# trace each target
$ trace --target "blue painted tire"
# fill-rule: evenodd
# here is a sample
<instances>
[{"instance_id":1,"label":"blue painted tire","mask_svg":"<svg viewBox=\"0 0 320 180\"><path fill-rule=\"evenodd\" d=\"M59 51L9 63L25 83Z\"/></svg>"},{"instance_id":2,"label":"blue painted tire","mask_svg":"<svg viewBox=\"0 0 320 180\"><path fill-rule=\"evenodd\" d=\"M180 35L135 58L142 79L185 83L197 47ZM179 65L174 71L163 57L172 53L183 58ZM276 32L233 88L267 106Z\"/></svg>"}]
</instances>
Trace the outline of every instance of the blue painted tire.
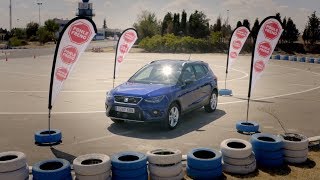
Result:
<instances>
[{"instance_id":1,"label":"blue painted tire","mask_svg":"<svg viewBox=\"0 0 320 180\"><path fill-rule=\"evenodd\" d=\"M145 154L137 152L128 151L126 152L121 152L113 155L111 161L112 167L122 170L128 170L139 169L146 166L147 162L147 157Z\"/></svg>"},{"instance_id":2,"label":"blue painted tire","mask_svg":"<svg viewBox=\"0 0 320 180\"><path fill-rule=\"evenodd\" d=\"M205 170L210 170L215 169L221 166L222 164L222 156L221 152L218 151L213 149L207 148L194 148L196 149L192 149L187 155L187 165L192 168L194 169Z\"/></svg>"},{"instance_id":3,"label":"blue painted tire","mask_svg":"<svg viewBox=\"0 0 320 180\"><path fill-rule=\"evenodd\" d=\"M258 132L259 130L259 124L255 122L251 121L245 122L247 121L240 121L236 123L236 127L237 131L244 132Z\"/></svg>"},{"instance_id":4,"label":"blue painted tire","mask_svg":"<svg viewBox=\"0 0 320 180\"><path fill-rule=\"evenodd\" d=\"M232 95L232 90L228 89L220 89L219 91L219 95L222 96L228 96Z\"/></svg>"},{"instance_id":5,"label":"blue painted tire","mask_svg":"<svg viewBox=\"0 0 320 180\"><path fill-rule=\"evenodd\" d=\"M127 178L121 177L114 175L112 175L112 180L148 180L148 174L143 174L145 175L137 176L139 177Z\"/></svg>"},{"instance_id":6,"label":"blue painted tire","mask_svg":"<svg viewBox=\"0 0 320 180\"><path fill-rule=\"evenodd\" d=\"M112 168L112 174L115 176L125 178L132 178L141 176L145 174L147 174L147 167L146 165L143 167L138 169L128 170L123 170L115 168Z\"/></svg>"},{"instance_id":7,"label":"blue painted tire","mask_svg":"<svg viewBox=\"0 0 320 180\"><path fill-rule=\"evenodd\" d=\"M36 163L32 168L32 172L33 178L35 180L63 180L72 179L71 172L70 163L67 161L63 159L53 159L51 160L47 160Z\"/></svg>"},{"instance_id":8,"label":"blue painted tire","mask_svg":"<svg viewBox=\"0 0 320 180\"><path fill-rule=\"evenodd\" d=\"M187 174L188 176L194 179L214 179L219 177L222 176L222 165L214 169L208 170L202 170L191 168L188 164L186 168Z\"/></svg>"},{"instance_id":9,"label":"blue painted tire","mask_svg":"<svg viewBox=\"0 0 320 180\"><path fill-rule=\"evenodd\" d=\"M270 134L262 133L258 133L260 134L255 134L251 136L251 140L250 141L252 145L253 149L257 150L272 151L277 151L283 148L283 142L280 137Z\"/></svg>"},{"instance_id":10,"label":"blue painted tire","mask_svg":"<svg viewBox=\"0 0 320 180\"><path fill-rule=\"evenodd\" d=\"M297 61L298 59L299 58L295 56L293 60L293 61Z\"/></svg>"},{"instance_id":11,"label":"blue painted tire","mask_svg":"<svg viewBox=\"0 0 320 180\"><path fill-rule=\"evenodd\" d=\"M266 159L258 160L257 162L259 167L260 166L268 168L278 167L283 165L284 163L284 158L281 158L277 159Z\"/></svg>"},{"instance_id":12,"label":"blue painted tire","mask_svg":"<svg viewBox=\"0 0 320 180\"><path fill-rule=\"evenodd\" d=\"M306 58L305 57L301 57L299 61L302 62L306 62Z\"/></svg>"},{"instance_id":13,"label":"blue painted tire","mask_svg":"<svg viewBox=\"0 0 320 180\"><path fill-rule=\"evenodd\" d=\"M272 159L279 159L284 157L284 150L282 149L275 151L264 151L257 149L253 149L253 151L257 160Z\"/></svg>"},{"instance_id":14,"label":"blue painted tire","mask_svg":"<svg viewBox=\"0 0 320 180\"><path fill-rule=\"evenodd\" d=\"M62 134L60 130L55 129L51 129L49 133L49 130L42 130L35 133L34 138L36 143L41 144L56 143L61 142L62 136Z\"/></svg>"},{"instance_id":15,"label":"blue painted tire","mask_svg":"<svg viewBox=\"0 0 320 180\"><path fill-rule=\"evenodd\" d=\"M310 58L309 61L309 63L315 63L315 59L314 58Z\"/></svg>"},{"instance_id":16,"label":"blue painted tire","mask_svg":"<svg viewBox=\"0 0 320 180\"><path fill-rule=\"evenodd\" d=\"M280 55L278 55L280 54L276 55L275 54L274 59L279 60L280 60Z\"/></svg>"}]
</instances>

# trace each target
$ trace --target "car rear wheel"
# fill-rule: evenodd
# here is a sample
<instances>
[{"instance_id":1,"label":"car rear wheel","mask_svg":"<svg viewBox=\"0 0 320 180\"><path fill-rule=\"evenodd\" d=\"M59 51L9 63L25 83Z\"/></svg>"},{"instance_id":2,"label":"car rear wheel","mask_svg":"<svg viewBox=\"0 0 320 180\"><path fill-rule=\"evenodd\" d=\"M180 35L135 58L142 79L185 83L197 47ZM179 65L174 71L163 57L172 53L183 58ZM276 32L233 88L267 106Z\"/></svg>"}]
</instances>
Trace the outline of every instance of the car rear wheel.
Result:
<instances>
[{"instance_id":1,"label":"car rear wheel","mask_svg":"<svg viewBox=\"0 0 320 180\"><path fill-rule=\"evenodd\" d=\"M175 103L172 103L169 108L168 111L168 113L167 118L165 122L167 127L170 129L175 129L177 126L179 122L180 114L179 106Z\"/></svg>"},{"instance_id":2,"label":"car rear wheel","mask_svg":"<svg viewBox=\"0 0 320 180\"><path fill-rule=\"evenodd\" d=\"M218 98L218 94L216 90L213 90L211 95L210 100L208 104L204 106L205 110L205 111L210 113L215 111L217 107Z\"/></svg>"},{"instance_id":3,"label":"car rear wheel","mask_svg":"<svg viewBox=\"0 0 320 180\"><path fill-rule=\"evenodd\" d=\"M125 121L122 120L111 118L110 119L115 123L123 123Z\"/></svg>"}]
</instances>

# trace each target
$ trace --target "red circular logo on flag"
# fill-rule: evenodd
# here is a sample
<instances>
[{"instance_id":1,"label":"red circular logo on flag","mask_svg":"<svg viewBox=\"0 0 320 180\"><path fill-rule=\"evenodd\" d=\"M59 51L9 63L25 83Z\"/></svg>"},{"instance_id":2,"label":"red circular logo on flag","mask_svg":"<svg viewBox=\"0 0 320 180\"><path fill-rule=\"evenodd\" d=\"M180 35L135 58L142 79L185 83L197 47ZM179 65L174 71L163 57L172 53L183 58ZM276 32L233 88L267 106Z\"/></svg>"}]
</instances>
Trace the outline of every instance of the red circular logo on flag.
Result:
<instances>
[{"instance_id":1,"label":"red circular logo on flag","mask_svg":"<svg viewBox=\"0 0 320 180\"><path fill-rule=\"evenodd\" d=\"M277 39L275 38L279 37L281 31L281 27L278 22L279 21L273 20L271 20L267 22L266 23L263 28L263 31L266 38L272 40Z\"/></svg>"},{"instance_id":2,"label":"red circular logo on flag","mask_svg":"<svg viewBox=\"0 0 320 180\"><path fill-rule=\"evenodd\" d=\"M68 32L71 42L72 42L76 44L80 45L88 41L92 33L89 26L86 24L82 22L78 22L70 27L69 34Z\"/></svg>"},{"instance_id":3,"label":"red circular logo on flag","mask_svg":"<svg viewBox=\"0 0 320 180\"><path fill-rule=\"evenodd\" d=\"M234 42L233 40L232 47L237 50L241 48L242 44L241 41L237 40L235 40Z\"/></svg>"},{"instance_id":4,"label":"red circular logo on flag","mask_svg":"<svg viewBox=\"0 0 320 180\"><path fill-rule=\"evenodd\" d=\"M248 30L247 29L243 27L244 28L239 28L236 32L236 36L240 39L241 39L245 38L248 34Z\"/></svg>"},{"instance_id":5,"label":"red circular logo on flag","mask_svg":"<svg viewBox=\"0 0 320 180\"><path fill-rule=\"evenodd\" d=\"M123 60L123 56L118 56L117 60L120 64Z\"/></svg>"},{"instance_id":6,"label":"red circular logo on flag","mask_svg":"<svg viewBox=\"0 0 320 180\"><path fill-rule=\"evenodd\" d=\"M258 53L261 57L265 57L265 58L270 55L271 55L272 51L272 48L270 43L265 41L263 42L261 42L258 46Z\"/></svg>"},{"instance_id":7,"label":"red circular logo on flag","mask_svg":"<svg viewBox=\"0 0 320 180\"><path fill-rule=\"evenodd\" d=\"M55 75L57 79L57 80L62 81L63 81L68 77L68 73L69 73L67 69L63 67L59 67L61 68L58 68Z\"/></svg>"},{"instance_id":8,"label":"red circular logo on flag","mask_svg":"<svg viewBox=\"0 0 320 180\"><path fill-rule=\"evenodd\" d=\"M135 40L136 36L136 34L134 32L130 31L129 31L125 33L124 36L124 40L129 43L133 42Z\"/></svg>"},{"instance_id":9,"label":"red circular logo on flag","mask_svg":"<svg viewBox=\"0 0 320 180\"><path fill-rule=\"evenodd\" d=\"M234 59L238 57L236 56L238 56L236 52L231 52L230 55L230 57Z\"/></svg>"},{"instance_id":10,"label":"red circular logo on flag","mask_svg":"<svg viewBox=\"0 0 320 180\"><path fill-rule=\"evenodd\" d=\"M265 65L263 61L261 60L257 60L259 61L255 62L254 67L255 71L259 73L263 71L265 67Z\"/></svg>"},{"instance_id":11,"label":"red circular logo on flag","mask_svg":"<svg viewBox=\"0 0 320 180\"><path fill-rule=\"evenodd\" d=\"M122 44L120 47L120 52L122 53L126 53L127 52L129 47L128 48L128 44Z\"/></svg>"},{"instance_id":12,"label":"red circular logo on flag","mask_svg":"<svg viewBox=\"0 0 320 180\"><path fill-rule=\"evenodd\" d=\"M76 47L72 46L68 46L64 48L63 48L61 52L60 56L63 62L67 64L73 64L76 60L78 56L78 51Z\"/></svg>"}]
</instances>

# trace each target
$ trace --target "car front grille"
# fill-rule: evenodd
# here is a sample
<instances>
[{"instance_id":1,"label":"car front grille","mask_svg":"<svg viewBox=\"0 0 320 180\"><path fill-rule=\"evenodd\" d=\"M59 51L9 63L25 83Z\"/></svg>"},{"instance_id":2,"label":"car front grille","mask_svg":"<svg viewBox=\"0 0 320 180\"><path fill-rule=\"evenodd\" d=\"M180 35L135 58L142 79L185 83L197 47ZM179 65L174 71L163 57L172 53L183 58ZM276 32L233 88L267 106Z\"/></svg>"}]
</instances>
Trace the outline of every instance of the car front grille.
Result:
<instances>
[{"instance_id":1,"label":"car front grille","mask_svg":"<svg viewBox=\"0 0 320 180\"><path fill-rule=\"evenodd\" d=\"M114 96L114 98L115 102L119 103L134 104L138 104L140 102L142 98L141 97L137 97L121 96Z\"/></svg>"},{"instance_id":2,"label":"car front grille","mask_svg":"<svg viewBox=\"0 0 320 180\"><path fill-rule=\"evenodd\" d=\"M125 119L137 121L143 121L143 119L142 112L137 108L135 108L135 113L128 113L115 111L114 107L113 107L110 109L109 116L114 118Z\"/></svg>"}]
</instances>

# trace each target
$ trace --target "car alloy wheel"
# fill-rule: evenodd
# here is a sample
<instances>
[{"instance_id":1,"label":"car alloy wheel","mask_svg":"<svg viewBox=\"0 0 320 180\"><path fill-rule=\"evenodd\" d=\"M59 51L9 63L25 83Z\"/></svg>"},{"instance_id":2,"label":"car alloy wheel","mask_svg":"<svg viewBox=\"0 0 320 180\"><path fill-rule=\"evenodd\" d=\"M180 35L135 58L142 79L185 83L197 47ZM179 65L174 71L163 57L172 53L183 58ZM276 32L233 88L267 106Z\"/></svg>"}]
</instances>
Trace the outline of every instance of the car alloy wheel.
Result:
<instances>
[{"instance_id":1,"label":"car alloy wheel","mask_svg":"<svg viewBox=\"0 0 320 180\"><path fill-rule=\"evenodd\" d=\"M179 120L180 114L178 105L175 103L171 105L169 109L168 114L167 125L169 129L174 129L177 125L179 122Z\"/></svg>"},{"instance_id":2,"label":"car alloy wheel","mask_svg":"<svg viewBox=\"0 0 320 180\"><path fill-rule=\"evenodd\" d=\"M210 98L210 103L211 109L216 109L217 103L217 97L216 93L212 93L211 100Z\"/></svg>"}]
</instances>

